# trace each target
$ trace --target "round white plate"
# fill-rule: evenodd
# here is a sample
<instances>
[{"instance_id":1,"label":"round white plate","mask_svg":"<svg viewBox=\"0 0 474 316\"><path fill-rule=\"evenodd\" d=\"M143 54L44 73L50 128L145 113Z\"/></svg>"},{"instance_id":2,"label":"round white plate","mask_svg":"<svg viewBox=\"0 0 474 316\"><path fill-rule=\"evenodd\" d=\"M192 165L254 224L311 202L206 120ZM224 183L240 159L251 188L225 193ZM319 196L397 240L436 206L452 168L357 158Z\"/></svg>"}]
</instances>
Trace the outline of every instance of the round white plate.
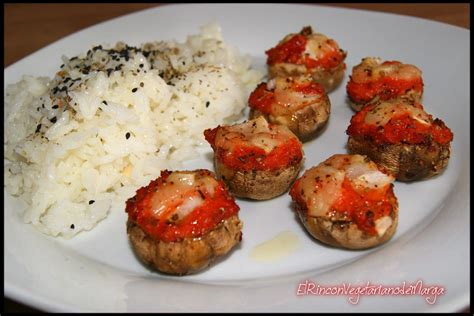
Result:
<instances>
[{"instance_id":1,"label":"round white plate","mask_svg":"<svg viewBox=\"0 0 474 316\"><path fill-rule=\"evenodd\" d=\"M132 14L91 27L61 40L8 67L4 72L6 83L14 83L24 74L52 77L61 64L61 55L73 56L86 51L94 45L122 40L133 46L147 41L175 39L183 42L186 35L198 33L199 26L214 20L221 25L224 39L253 57L255 67L265 70L265 50L275 45L282 37L307 25L337 40L341 47L348 51L348 71L365 56L378 56L387 60L398 60L416 65L422 70L425 84L424 106L429 113L444 120L454 133L451 161L442 175L429 180L408 184L395 182L395 192L399 200L400 222L394 238L383 246L368 251L349 251L327 247L313 240L303 229L290 207L288 194L266 202L237 201L241 207L240 216L244 223L242 243L230 256L200 274L183 277L164 276L146 269L135 257L128 243L125 228L126 215L124 210L117 210L90 232L84 233L69 241L42 235L31 226L22 223L17 211L21 205L5 192L5 249L5 296L46 311L116 311L120 312L207 311L307 311L318 312L405 311L446 312L457 311L469 304L469 184L470 176L469 97L469 30L417 18L354 10L302 5L272 4L193 4L164 6ZM347 73L343 84L330 95L332 111L329 125L321 136L304 145L306 156L305 169L317 164L335 153L345 153L347 137L345 131L353 113L346 102L345 85L348 79ZM299 245L289 256L270 262L257 262L249 256L255 246L273 238L282 231L290 231L298 237ZM318 286L335 288L352 287L352 292L366 288L355 305L341 289L338 295L317 295ZM383 289L408 287L417 283L417 289L413 295L384 295ZM306 282L317 284L310 295L296 295L304 290L299 284ZM203 158L186 165L213 169L209 159ZM421 294L424 290L440 294L434 303Z\"/></svg>"}]
</instances>

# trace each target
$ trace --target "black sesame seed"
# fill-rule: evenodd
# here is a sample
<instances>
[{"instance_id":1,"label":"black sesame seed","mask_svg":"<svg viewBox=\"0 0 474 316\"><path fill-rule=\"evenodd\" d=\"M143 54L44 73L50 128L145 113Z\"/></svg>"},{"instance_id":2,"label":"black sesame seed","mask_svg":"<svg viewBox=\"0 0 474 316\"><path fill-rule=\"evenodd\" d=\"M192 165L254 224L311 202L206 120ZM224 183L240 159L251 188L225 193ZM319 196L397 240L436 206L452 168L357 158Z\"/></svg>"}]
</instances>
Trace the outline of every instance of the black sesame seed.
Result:
<instances>
[{"instance_id":1,"label":"black sesame seed","mask_svg":"<svg viewBox=\"0 0 474 316\"><path fill-rule=\"evenodd\" d=\"M127 132L125 136L127 140L128 139L129 139L131 135L130 132Z\"/></svg>"},{"instance_id":2,"label":"black sesame seed","mask_svg":"<svg viewBox=\"0 0 474 316\"><path fill-rule=\"evenodd\" d=\"M90 205L94 203L96 201L94 200L89 200L88 204Z\"/></svg>"},{"instance_id":3,"label":"black sesame seed","mask_svg":"<svg viewBox=\"0 0 474 316\"><path fill-rule=\"evenodd\" d=\"M134 88L131 90L133 94L134 93L138 90L138 89L139 88Z\"/></svg>"}]
</instances>

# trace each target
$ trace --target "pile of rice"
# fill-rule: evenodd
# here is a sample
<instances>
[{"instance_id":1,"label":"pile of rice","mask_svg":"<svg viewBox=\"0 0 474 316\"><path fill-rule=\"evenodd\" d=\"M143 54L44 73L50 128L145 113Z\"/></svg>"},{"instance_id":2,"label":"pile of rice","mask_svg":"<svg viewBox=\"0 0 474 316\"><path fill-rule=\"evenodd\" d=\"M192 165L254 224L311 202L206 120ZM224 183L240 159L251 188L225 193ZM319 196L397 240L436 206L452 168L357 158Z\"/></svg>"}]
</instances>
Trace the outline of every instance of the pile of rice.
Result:
<instances>
[{"instance_id":1,"label":"pile of rice","mask_svg":"<svg viewBox=\"0 0 474 316\"><path fill-rule=\"evenodd\" d=\"M212 24L202 27L198 35L189 36L184 44L173 41L147 43L135 48L121 43L109 48L95 46L85 54L70 59L63 57L64 64L53 79L24 76L21 81L7 87L5 99L4 144L4 178L7 192L25 200L29 206L24 212L24 220L48 235L70 237L82 231L93 229L113 208L123 212L126 199L134 195L137 189L159 176L161 169L179 169L183 161L196 157L198 146L206 146L202 130L222 124L229 124L240 118L246 105L248 94L262 78L262 74L250 68L250 56L240 56L236 48L223 42L219 26Z\"/></svg>"}]
</instances>

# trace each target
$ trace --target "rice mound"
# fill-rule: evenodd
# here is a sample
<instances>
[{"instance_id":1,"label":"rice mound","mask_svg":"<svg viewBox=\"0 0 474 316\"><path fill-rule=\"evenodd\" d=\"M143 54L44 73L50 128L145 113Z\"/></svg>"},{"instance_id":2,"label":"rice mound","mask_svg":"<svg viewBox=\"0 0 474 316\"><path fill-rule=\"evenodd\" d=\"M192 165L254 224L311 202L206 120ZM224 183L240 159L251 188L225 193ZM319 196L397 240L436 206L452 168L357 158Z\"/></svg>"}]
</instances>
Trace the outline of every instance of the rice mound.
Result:
<instances>
[{"instance_id":1,"label":"rice mound","mask_svg":"<svg viewBox=\"0 0 474 316\"><path fill-rule=\"evenodd\" d=\"M5 100L4 139L4 179L7 192L25 200L28 206L23 215L25 222L30 223L47 235L71 237L82 231L92 229L114 209L123 210L126 199L134 195L136 190L158 176L163 169L178 169L185 160L196 157L198 147L206 145L202 130L222 124L229 124L240 118L246 105L248 94L263 77L261 73L250 68L250 57L240 55L236 48L223 42L218 24L201 26L200 34L189 36L183 44L173 41L146 43L137 48L120 43L111 48L94 47L85 54L70 59L63 57L64 63L54 78L23 76L21 82L7 86Z\"/></svg>"}]
</instances>

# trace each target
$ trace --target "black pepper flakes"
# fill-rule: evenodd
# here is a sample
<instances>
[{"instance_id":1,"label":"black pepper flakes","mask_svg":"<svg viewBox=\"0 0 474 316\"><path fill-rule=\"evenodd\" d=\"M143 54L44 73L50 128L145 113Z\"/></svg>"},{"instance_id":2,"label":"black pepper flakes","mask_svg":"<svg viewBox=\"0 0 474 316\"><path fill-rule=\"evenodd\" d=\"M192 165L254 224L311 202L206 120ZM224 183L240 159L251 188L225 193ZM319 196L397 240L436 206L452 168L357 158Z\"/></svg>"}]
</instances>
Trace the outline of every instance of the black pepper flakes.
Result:
<instances>
[{"instance_id":1,"label":"black pepper flakes","mask_svg":"<svg viewBox=\"0 0 474 316\"><path fill-rule=\"evenodd\" d=\"M75 225L73 224L71 224L70 227L71 229L75 229Z\"/></svg>"},{"instance_id":2,"label":"black pepper flakes","mask_svg":"<svg viewBox=\"0 0 474 316\"><path fill-rule=\"evenodd\" d=\"M96 200L89 200L88 204L90 205L96 202L94 201Z\"/></svg>"},{"instance_id":3,"label":"black pepper flakes","mask_svg":"<svg viewBox=\"0 0 474 316\"><path fill-rule=\"evenodd\" d=\"M108 103L104 100L101 102L106 105L108 105Z\"/></svg>"},{"instance_id":4,"label":"black pepper flakes","mask_svg":"<svg viewBox=\"0 0 474 316\"><path fill-rule=\"evenodd\" d=\"M142 82L140 82L140 87L144 87L144 83Z\"/></svg>"},{"instance_id":5,"label":"black pepper flakes","mask_svg":"<svg viewBox=\"0 0 474 316\"><path fill-rule=\"evenodd\" d=\"M207 107L205 108L208 108L210 104L210 101L207 101L205 106Z\"/></svg>"},{"instance_id":6,"label":"black pepper flakes","mask_svg":"<svg viewBox=\"0 0 474 316\"><path fill-rule=\"evenodd\" d=\"M51 123L54 123L52 124L56 123L57 119L56 115L55 117L54 117L50 119L49 119Z\"/></svg>"},{"instance_id":7,"label":"black pepper flakes","mask_svg":"<svg viewBox=\"0 0 474 316\"><path fill-rule=\"evenodd\" d=\"M127 140L128 139L129 139L131 135L130 132L127 132L125 136Z\"/></svg>"},{"instance_id":8,"label":"black pepper flakes","mask_svg":"<svg viewBox=\"0 0 474 316\"><path fill-rule=\"evenodd\" d=\"M53 104L52 109L56 109L60 106L58 105L54 105Z\"/></svg>"},{"instance_id":9,"label":"black pepper flakes","mask_svg":"<svg viewBox=\"0 0 474 316\"><path fill-rule=\"evenodd\" d=\"M40 131L42 124L38 124L36 128L35 133L38 133Z\"/></svg>"},{"instance_id":10,"label":"black pepper flakes","mask_svg":"<svg viewBox=\"0 0 474 316\"><path fill-rule=\"evenodd\" d=\"M139 88L134 88L131 90L133 94L134 93L138 90L138 89Z\"/></svg>"}]
</instances>

